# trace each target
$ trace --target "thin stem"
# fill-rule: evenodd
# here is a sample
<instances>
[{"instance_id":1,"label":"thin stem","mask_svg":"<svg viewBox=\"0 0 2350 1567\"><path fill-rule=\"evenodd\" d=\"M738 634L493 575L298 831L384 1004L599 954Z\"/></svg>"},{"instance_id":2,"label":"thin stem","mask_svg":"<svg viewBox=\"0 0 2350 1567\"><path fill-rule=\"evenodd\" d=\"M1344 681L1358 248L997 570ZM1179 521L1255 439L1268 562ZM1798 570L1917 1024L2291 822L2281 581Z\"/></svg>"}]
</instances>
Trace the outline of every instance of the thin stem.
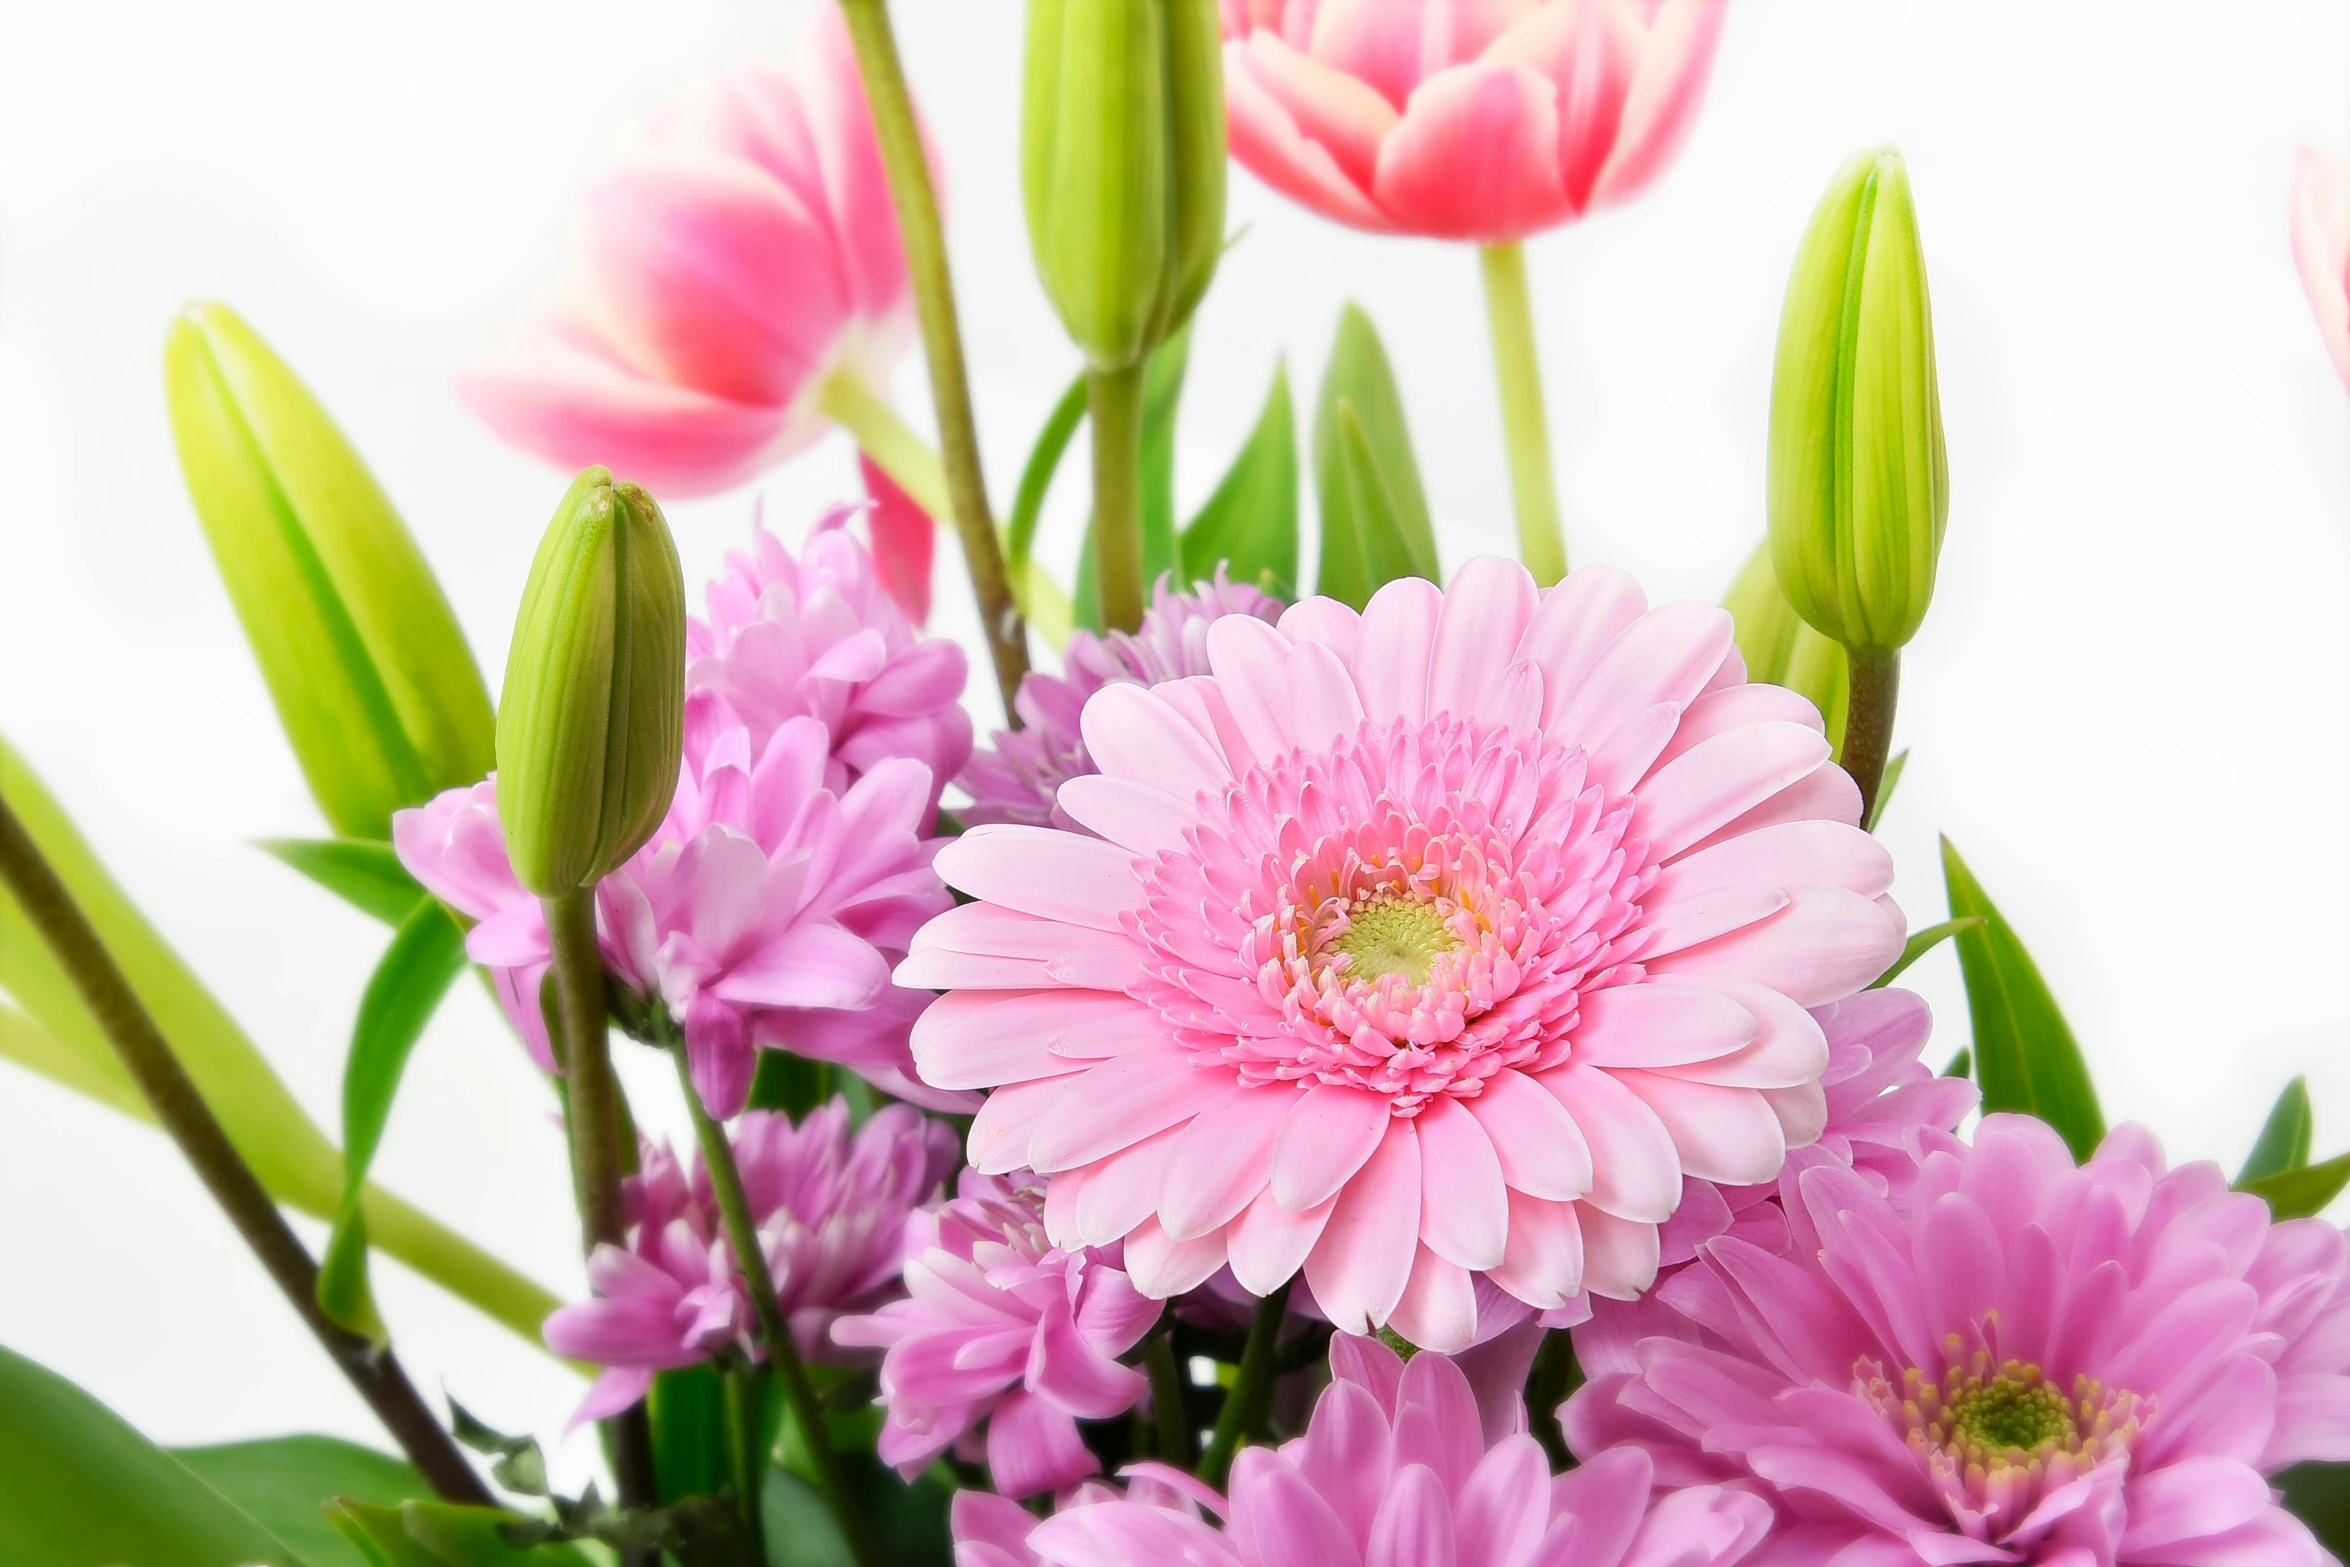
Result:
<instances>
[{"instance_id":1,"label":"thin stem","mask_svg":"<svg viewBox=\"0 0 2350 1567\"><path fill-rule=\"evenodd\" d=\"M1088 372L1089 421L1092 433L1094 505L1092 538L1100 620L1106 631L1133 631L1141 625L1145 595L1141 514L1141 452L1146 360L1123 370Z\"/></svg>"},{"instance_id":2,"label":"thin stem","mask_svg":"<svg viewBox=\"0 0 2350 1567\"><path fill-rule=\"evenodd\" d=\"M878 1560L870 1533L856 1505L814 1389L781 1306L750 1209L749 1201L723 1126L711 1116L695 1088L682 1042L671 1049L702 1157L721 1214L729 1252L744 1281L772 1369L817 1466L821 1488L855 1560L863 1567L877 1567Z\"/></svg>"},{"instance_id":3,"label":"thin stem","mask_svg":"<svg viewBox=\"0 0 2350 1567\"><path fill-rule=\"evenodd\" d=\"M1223 1490L1232 1461L1244 1439L1263 1436L1273 1387L1276 1343L1285 1319L1291 1284L1286 1282L1257 1304L1236 1382L1221 1411L1209 1447L1197 1471L1199 1478L1214 1489Z\"/></svg>"},{"instance_id":4,"label":"thin stem","mask_svg":"<svg viewBox=\"0 0 2350 1567\"><path fill-rule=\"evenodd\" d=\"M987 496L943 230L926 155L884 0L841 0L895 205L923 340L943 454L951 517L958 530L1006 711L1010 711L1021 678L1028 670L1025 629L1007 577Z\"/></svg>"},{"instance_id":5,"label":"thin stem","mask_svg":"<svg viewBox=\"0 0 2350 1567\"><path fill-rule=\"evenodd\" d=\"M1899 649L1872 649L1848 646L1849 694L1842 763L1858 787L1862 801L1861 821L1872 823L1890 749L1899 685Z\"/></svg>"},{"instance_id":6,"label":"thin stem","mask_svg":"<svg viewBox=\"0 0 2350 1567\"><path fill-rule=\"evenodd\" d=\"M1160 1460L1180 1470L1193 1468L1193 1435L1187 1415L1184 1383L1174 1353L1172 1341L1172 1307L1168 1315L1147 1339L1143 1360L1151 1394Z\"/></svg>"},{"instance_id":7,"label":"thin stem","mask_svg":"<svg viewBox=\"0 0 2350 1567\"><path fill-rule=\"evenodd\" d=\"M624 1165L618 1085L612 1069L605 976L597 941L593 888L542 901L550 940L576 1204L581 1217L583 1254L591 1256L599 1245L625 1246L626 1223L621 1184ZM624 1508L656 1506L658 1494L647 1411L641 1402L604 1423L615 1482Z\"/></svg>"},{"instance_id":8,"label":"thin stem","mask_svg":"<svg viewBox=\"0 0 2350 1567\"><path fill-rule=\"evenodd\" d=\"M1482 269L1522 560L1539 584L1545 587L1566 575L1567 557L1554 478L1523 247L1514 242L1481 247Z\"/></svg>"},{"instance_id":9,"label":"thin stem","mask_svg":"<svg viewBox=\"0 0 2350 1567\"><path fill-rule=\"evenodd\" d=\"M768 1559L764 1543L762 1494L769 1456L762 1450L765 1431L755 1369L731 1367L723 1374L723 1391L729 1430L730 1454L747 1543L746 1560L764 1564Z\"/></svg>"},{"instance_id":10,"label":"thin stem","mask_svg":"<svg viewBox=\"0 0 2350 1567\"><path fill-rule=\"evenodd\" d=\"M1571 1335L1562 1329L1546 1333L1531 1368L1526 1389L1526 1404L1533 1431L1545 1450L1554 1472L1574 1467L1575 1460L1565 1441L1557 1410L1585 1379L1573 1351Z\"/></svg>"},{"instance_id":11,"label":"thin stem","mask_svg":"<svg viewBox=\"0 0 2350 1567\"><path fill-rule=\"evenodd\" d=\"M448 1501L493 1506L495 1500L408 1378L390 1349L329 1320L315 1299L319 1269L252 1170L243 1160L92 925L12 809L0 798L0 880L60 963L164 1130L168 1132L301 1319L434 1490Z\"/></svg>"}]
</instances>

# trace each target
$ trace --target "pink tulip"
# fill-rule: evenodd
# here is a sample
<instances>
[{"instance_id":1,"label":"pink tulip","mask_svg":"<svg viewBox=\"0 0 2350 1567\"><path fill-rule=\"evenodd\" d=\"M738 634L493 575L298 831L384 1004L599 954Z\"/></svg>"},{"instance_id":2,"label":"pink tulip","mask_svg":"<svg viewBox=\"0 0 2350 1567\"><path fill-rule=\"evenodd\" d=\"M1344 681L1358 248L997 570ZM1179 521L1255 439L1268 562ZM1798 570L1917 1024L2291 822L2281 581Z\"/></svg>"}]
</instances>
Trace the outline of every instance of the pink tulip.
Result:
<instances>
[{"instance_id":1,"label":"pink tulip","mask_svg":"<svg viewBox=\"0 0 2350 1567\"><path fill-rule=\"evenodd\" d=\"M2296 260L2324 341L2345 383L2350 385L2350 161L2304 145L2297 156L2292 201L2292 233Z\"/></svg>"},{"instance_id":2,"label":"pink tulip","mask_svg":"<svg viewBox=\"0 0 2350 1567\"><path fill-rule=\"evenodd\" d=\"M1637 193L1667 165L1690 127L1708 78L1726 0L1223 0L1227 100L1232 154L1261 179L1322 215L1363 229L1491 243L1514 241Z\"/></svg>"},{"instance_id":3,"label":"pink tulip","mask_svg":"<svg viewBox=\"0 0 2350 1567\"><path fill-rule=\"evenodd\" d=\"M823 7L788 65L740 70L716 79L648 124L640 153L590 187L570 239L564 283L551 303L494 358L460 380L460 395L500 436L566 469L602 462L629 473L666 497L709 493L735 486L812 442L828 427L819 405L829 377L843 370L877 384L911 336L910 288L886 178L846 28L832 5Z\"/></svg>"}]
</instances>

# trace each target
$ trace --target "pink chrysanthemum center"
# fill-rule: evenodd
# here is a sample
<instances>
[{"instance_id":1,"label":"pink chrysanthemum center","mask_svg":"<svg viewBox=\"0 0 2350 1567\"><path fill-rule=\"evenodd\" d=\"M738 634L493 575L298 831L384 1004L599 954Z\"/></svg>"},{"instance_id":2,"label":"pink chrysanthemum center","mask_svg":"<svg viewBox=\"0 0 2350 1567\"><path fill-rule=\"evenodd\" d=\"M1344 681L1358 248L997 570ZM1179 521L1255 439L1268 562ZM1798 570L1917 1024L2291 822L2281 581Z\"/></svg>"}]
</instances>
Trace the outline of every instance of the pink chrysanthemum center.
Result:
<instances>
[{"instance_id":1,"label":"pink chrysanthemum center","mask_svg":"<svg viewBox=\"0 0 2350 1567\"><path fill-rule=\"evenodd\" d=\"M1149 872L1136 926L1155 954L1136 993L1159 1008L1188 1046L1237 1068L1244 1083L1311 1081L1388 1095L1398 1115L1413 1116L1436 1094L1473 1097L1498 1070L1544 1071L1564 1063L1584 990L1638 979L1639 900L1654 879L1643 843L1626 839L1632 805L1585 783L1585 754L1538 735L1444 719L1363 725L1354 735L1250 769L1226 789L1182 850L1163 854ZM1218 969L1244 978L1240 987L1219 983Z\"/></svg>"},{"instance_id":2,"label":"pink chrysanthemum center","mask_svg":"<svg viewBox=\"0 0 2350 1567\"><path fill-rule=\"evenodd\" d=\"M1856 1386L1918 1459L1929 1480L1968 1533L1997 1539L2024 1521L2042 1497L2110 1463L2126 1461L2156 1403L2079 1373L2067 1389L2050 1380L2039 1366L2012 1359L1995 1365L1988 1351L1977 1350L1963 1362L1951 1365L1939 1378L1912 1367L1895 1384L1877 1362L1865 1358L1855 1366Z\"/></svg>"}]
</instances>

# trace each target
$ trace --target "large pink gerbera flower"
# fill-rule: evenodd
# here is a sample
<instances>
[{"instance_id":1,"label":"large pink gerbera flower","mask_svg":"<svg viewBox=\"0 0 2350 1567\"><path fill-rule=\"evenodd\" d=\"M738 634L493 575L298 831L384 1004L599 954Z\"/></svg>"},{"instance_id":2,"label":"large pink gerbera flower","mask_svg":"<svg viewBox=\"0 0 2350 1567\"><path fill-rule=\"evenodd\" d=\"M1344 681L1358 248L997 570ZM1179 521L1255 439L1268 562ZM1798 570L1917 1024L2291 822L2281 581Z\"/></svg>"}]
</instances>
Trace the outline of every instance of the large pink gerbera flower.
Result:
<instances>
[{"instance_id":1,"label":"large pink gerbera flower","mask_svg":"<svg viewBox=\"0 0 2350 1567\"><path fill-rule=\"evenodd\" d=\"M1567 1434L1579 1454L1643 1447L1664 1485L1735 1482L1769 1494L1779 1512L1771 1563L1919 1567L2005 1562L2043 1567L2313 1567L2327 1559L2304 1527L2277 1505L2266 1477L2297 1461L2350 1459L2350 1252L2339 1229L2312 1219L2273 1225L2260 1198L2236 1193L2209 1163L2169 1171L2146 1133L2122 1128L2080 1169L2049 1127L2020 1116L1986 1118L1971 1149L1954 1143L1924 1157L1906 1216L1855 1171L1826 1165L1805 1172L1786 1216L1795 1236L1785 1256L1725 1235L1657 1291L1676 1328L1638 1343L1634 1370L1597 1375L1566 1407Z\"/></svg>"},{"instance_id":2,"label":"large pink gerbera flower","mask_svg":"<svg viewBox=\"0 0 2350 1567\"><path fill-rule=\"evenodd\" d=\"M982 1170L1030 1167L1052 1178L1066 1244L1125 1240L1127 1268L1148 1295L1179 1294L1225 1266L1258 1295L1303 1271L1321 1308L1348 1332L1387 1324L1426 1347L1457 1347L1476 1337L1475 1276L1544 1311L1583 1289L1628 1296L1649 1284L1684 1175L1742 1186L1766 1180L1824 1124L1825 1039L1805 1009L1848 995L1884 969L1903 940L1885 853L1855 826L1859 804L1808 703L1779 687L1745 684L1724 611L1694 604L1651 611L1621 572L1587 568L1543 594L1518 564L1472 561L1447 593L1417 578L1388 584L1360 615L1327 598L1297 604L1274 626L1236 614L1207 628L1209 675L1101 690L1084 709L1084 739L1100 773L1063 784L1058 803L1087 833L1014 826L975 829L939 854L940 873L980 901L933 919L916 937L899 982L951 990L915 1026L916 1068L932 1085L995 1089L972 1128L970 1156Z\"/></svg>"}]
</instances>

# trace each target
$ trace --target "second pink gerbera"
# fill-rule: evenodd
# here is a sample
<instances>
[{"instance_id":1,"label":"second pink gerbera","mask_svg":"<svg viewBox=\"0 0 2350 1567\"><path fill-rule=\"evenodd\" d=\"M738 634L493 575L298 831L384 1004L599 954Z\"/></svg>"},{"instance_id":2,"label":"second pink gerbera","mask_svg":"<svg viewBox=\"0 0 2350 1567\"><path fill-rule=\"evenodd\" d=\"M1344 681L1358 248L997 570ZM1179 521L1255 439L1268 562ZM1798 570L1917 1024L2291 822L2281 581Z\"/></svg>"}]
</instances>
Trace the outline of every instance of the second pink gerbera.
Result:
<instances>
[{"instance_id":1,"label":"second pink gerbera","mask_svg":"<svg viewBox=\"0 0 2350 1567\"><path fill-rule=\"evenodd\" d=\"M1207 630L1208 673L1155 686L1109 685L1083 711L1084 742L1101 773L1063 784L1057 803L1086 833L1017 825L975 829L938 856L941 875L979 901L934 918L916 937L899 983L951 990L915 1026L916 1069L935 1087L994 1089L972 1128L970 1158L983 1171L1029 1167L1053 1181L1060 1244L1124 1243L1127 1270L1146 1295L1175 1295L1228 1265L1246 1289L1265 1295L1301 1271L1334 1324L1353 1333L1388 1325L1427 1348L1459 1349L1477 1336L1476 1276L1546 1311L1583 1289L1620 1298L1647 1286L1684 1176L1743 1186L1767 1180L1824 1122L1825 1039L1806 1009L1852 994L1886 967L1904 937L1885 853L1856 826L1859 804L1808 703L1779 687L1746 684L1724 611L1694 604L1651 610L1623 573L1588 568L1544 593L1516 563L1486 558L1466 565L1448 592L1415 578L1388 584L1360 615L1326 598L1295 605L1275 626L1229 615Z\"/></svg>"}]
</instances>

